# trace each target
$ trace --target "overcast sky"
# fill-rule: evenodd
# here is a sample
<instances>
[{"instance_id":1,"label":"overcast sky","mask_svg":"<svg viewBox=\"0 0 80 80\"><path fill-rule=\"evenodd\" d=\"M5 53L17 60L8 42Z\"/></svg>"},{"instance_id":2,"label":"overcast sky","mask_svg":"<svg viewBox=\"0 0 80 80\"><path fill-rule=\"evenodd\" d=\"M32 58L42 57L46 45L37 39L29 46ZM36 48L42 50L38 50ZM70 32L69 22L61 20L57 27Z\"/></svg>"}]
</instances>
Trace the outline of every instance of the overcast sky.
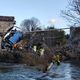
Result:
<instances>
[{"instance_id":1,"label":"overcast sky","mask_svg":"<svg viewBox=\"0 0 80 80\"><path fill-rule=\"evenodd\" d=\"M35 17L39 19L41 21L42 25L47 25L52 23L53 22L56 28L60 28L67 27L66 25L67 25L65 20L61 17L61 10L67 9L66 8L66 7L68 4L67 0L0 0L0 15L7 16L15 16L15 19L17 23L15 24L18 26L20 25L21 21L28 18Z\"/></svg>"}]
</instances>

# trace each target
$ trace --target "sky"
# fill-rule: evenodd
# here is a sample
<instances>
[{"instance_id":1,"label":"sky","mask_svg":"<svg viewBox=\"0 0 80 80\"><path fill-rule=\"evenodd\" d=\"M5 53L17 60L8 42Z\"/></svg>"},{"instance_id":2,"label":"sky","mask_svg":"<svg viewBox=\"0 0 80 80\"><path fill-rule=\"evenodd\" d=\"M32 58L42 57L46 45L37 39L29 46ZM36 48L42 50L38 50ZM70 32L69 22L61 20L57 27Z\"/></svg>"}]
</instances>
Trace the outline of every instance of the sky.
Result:
<instances>
[{"instance_id":1,"label":"sky","mask_svg":"<svg viewBox=\"0 0 80 80\"><path fill-rule=\"evenodd\" d=\"M0 16L14 16L16 21L16 25L19 26L20 26L21 22L25 19L28 19L32 17L38 18L43 26L49 25L53 23L56 29L57 28L61 28L68 27L67 24L66 20L61 16L61 10L65 10L67 5L68 5L68 1L66 0L0 0Z\"/></svg>"}]
</instances>

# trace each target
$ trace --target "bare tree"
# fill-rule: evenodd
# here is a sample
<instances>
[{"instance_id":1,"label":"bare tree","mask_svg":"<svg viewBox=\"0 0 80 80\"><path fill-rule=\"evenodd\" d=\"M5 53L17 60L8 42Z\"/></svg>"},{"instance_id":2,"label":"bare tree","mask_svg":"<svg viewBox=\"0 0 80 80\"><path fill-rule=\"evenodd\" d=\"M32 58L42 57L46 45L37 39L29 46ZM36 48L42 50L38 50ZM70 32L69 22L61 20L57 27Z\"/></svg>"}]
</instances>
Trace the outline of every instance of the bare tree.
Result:
<instances>
[{"instance_id":1,"label":"bare tree","mask_svg":"<svg viewBox=\"0 0 80 80\"><path fill-rule=\"evenodd\" d=\"M22 30L26 32L29 31L34 31L39 27L40 23L40 21L36 18L32 17L34 18L28 19L24 19L21 24Z\"/></svg>"},{"instance_id":2,"label":"bare tree","mask_svg":"<svg viewBox=\"0 0 80 80\"><path fill-rule=\"evenodd\" d=\"M69 0L69 5L67 9L67 10L62 11L63 15L62 16L66 18L71 24L76 25L80 25L80 0Z\"/></svg>"}]
</instances>

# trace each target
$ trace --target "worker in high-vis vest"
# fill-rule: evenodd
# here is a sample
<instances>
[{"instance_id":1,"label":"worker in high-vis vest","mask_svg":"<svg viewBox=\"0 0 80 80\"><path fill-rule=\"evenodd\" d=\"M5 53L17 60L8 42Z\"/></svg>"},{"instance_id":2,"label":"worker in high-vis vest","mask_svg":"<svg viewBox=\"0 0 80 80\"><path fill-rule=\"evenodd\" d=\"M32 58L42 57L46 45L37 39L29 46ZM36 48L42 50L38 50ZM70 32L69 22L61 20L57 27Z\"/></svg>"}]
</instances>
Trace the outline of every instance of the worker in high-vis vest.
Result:
<instances>
[{"instance_id":1,"label":"worker in high-vis vest","mask_svg":"<svg viewBox=\"0 0 80 80\"><path fill-rule=\"evenodd\" d=\"M50 70L55 62L56 64L57 62L58 67L60 64L60 56L58 55L54 55L52 59L52 62L48 65L47 70Z\"/></svg>"},{"instance_id":2,"label":"worker in high-vis vest","mask_svg":"<svg viewBox=\"0 0 80 80\"><path fill-rule=\"evenodd\" d=\"M56 55L56 59L57 65L60 65L60 56L58 55Z\"/></svg>"}]
</instances>

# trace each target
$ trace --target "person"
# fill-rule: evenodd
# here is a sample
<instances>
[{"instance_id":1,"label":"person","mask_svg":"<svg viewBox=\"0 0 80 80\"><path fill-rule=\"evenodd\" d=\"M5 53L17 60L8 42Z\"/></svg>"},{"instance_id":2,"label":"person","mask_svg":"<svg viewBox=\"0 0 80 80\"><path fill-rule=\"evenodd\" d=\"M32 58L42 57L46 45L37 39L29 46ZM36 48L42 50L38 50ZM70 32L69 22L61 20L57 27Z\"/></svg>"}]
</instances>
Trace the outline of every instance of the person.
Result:
<instances>
[{"instance_id":1,"label":"person","mask_svg":"<svg viewBox=\"0 0 80 80\"><path fill-rule=\"evenodd\" d=\"M52 63L54 64L56 60L56 58L55 54L52 58Z\"/></svg>"},{"instance_id":2,"label":"person","mask_svg":"<svg viewBox=\"0 0 80 80\"><path fill-rule=\"evenodd\" d=\"M41 48L40 51L40 56L43 56L44 54L44 50L45 52L44 48Z\"/></svg>"},{"instance_id":3,"label":"person","mask_svg":"<svg viewBox=\"0 0 80 80\"><path fill-rule=\"evenodd\" d=\"M60 56L58 55L56 55L56 59L57 65L60 65Z\"/></svg>"},{"instance_id":4,"label":"person","mask_svg":"<svg viewBox=\"0 0 80 80\"><path fill-rule=\"evenodd\" d=\"M60 56L58 55L54 55L52 59L52 63L55 64L53 63L57 63L57 65L60 65Z\"/></svg>"}]
</instances>

